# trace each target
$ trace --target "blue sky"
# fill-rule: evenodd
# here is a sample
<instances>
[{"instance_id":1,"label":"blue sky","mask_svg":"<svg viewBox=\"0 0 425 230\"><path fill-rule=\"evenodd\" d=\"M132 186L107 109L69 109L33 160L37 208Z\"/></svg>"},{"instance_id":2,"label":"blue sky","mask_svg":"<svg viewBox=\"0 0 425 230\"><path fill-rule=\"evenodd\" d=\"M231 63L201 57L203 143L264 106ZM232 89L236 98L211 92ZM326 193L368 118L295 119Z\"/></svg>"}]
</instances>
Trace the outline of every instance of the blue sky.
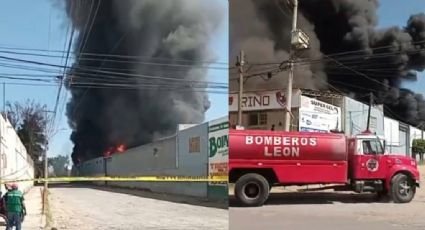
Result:
<instances>
[{"instance_id":1,"label":"blue sky","mask_svg":"<svg viewBox=\"0 0 425 230\"><path fill-rule=\"evenodd\" d=\"M66 39L66 30L68 23L64 18L62 12L51 4L55 0L2 0L0 7L0 47L19 47L40 49L63 50ZM24 101L27 99L32 99L43 104L47 105L49 110L53 110L58 87L56 86L20 86L7 84L6 87L6 101ZM63 110L57 120L61 122L56 126L57 131L50 141L48 156L52 156L58 154L67 155L71 153L73 145L69 140L71 131L67 124L67 119ZM219 62L227 62L228 58L228 14L226 13L223 19L223 23L217 32L211 40L211 49L214 50ZM206 114L206 121L224 116L228 114L227 101L227 95L219 94L210 94L211 107ZM227 83L228 75L227 71L219 70L211 70L209 73L209 81L223 82ZM61 59L57 58L52 58L28 56L29 57L0 54L1 55L19 58L23 58L50 63L61 64ZM30 74L42 72L37 72L13 68L8 68L0 66L0 74L15 73ZM226 12L228 12L228 0L216 0L221 2ZM8 80L0 79L0 83L6 82L17 82L17 80ZM2 100L0 100L1 107L3 105ZM2 59L1 63L6 63Z\"/></svg>"},{"instance_id":2,"label":"blue sky","mask_svg":"<svg viewBox=\"0 0 425 230\"><path fill-rule=\"evenodd\" d=\"M402 27L406 25L407 21L412 14L421 13L425 13L425 0L410 0L406 1L394 0L380 0L380 7L378 11L379 19L379 26L383 28L396 25ZM413 90L418 93L425 94L425 72L423 72L418 74L418 81L414 82L406 82L402 85Z\"/></svg>"}]
</instances>

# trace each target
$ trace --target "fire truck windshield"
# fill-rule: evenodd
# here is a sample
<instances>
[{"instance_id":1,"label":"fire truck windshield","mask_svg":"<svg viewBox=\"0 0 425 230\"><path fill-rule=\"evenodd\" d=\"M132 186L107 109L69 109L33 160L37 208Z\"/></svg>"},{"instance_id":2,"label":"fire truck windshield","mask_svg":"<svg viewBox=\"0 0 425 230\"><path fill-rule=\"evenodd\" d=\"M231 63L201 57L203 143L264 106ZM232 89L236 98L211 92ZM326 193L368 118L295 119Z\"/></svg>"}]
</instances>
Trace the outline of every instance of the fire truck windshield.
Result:
<instances>
[{"instance_id":1,"label":"fire truck windshield","mask_svg":"<svg viewBox=\"0 0 425 230\"><path fill-rule=\"evenodd\" d=\"M384 154L384 150L381 143L379 139L363 139L362 142L363 154L368 155Z\"/></svg>"}]
</instances>

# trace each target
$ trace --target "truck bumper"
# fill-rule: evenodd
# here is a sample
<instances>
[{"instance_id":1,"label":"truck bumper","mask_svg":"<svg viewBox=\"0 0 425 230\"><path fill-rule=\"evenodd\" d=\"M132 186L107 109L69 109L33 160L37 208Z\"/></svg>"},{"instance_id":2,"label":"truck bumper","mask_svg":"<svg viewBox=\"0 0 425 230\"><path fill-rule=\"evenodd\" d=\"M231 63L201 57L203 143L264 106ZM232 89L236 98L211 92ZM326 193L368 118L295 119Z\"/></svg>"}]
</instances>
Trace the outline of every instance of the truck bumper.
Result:
<instances>
[{"instance_id":1,"label":"truck bumper","mask_svg":"<svg viewBox=\"0 0 425 230\"><path fill-rule=\"evenodd\" d=\"M415 180L415 184L417 188L418 187L419 189L420 185L420 181L419 180Z\"/></svg>"}]
</instances>

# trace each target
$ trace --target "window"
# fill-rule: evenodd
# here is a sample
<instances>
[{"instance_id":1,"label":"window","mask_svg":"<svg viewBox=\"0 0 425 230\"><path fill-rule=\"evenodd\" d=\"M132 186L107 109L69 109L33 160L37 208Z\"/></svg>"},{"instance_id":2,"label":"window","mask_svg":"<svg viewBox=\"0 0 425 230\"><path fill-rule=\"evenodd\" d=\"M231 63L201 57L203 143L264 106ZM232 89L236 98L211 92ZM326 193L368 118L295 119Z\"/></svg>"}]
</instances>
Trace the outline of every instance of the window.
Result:
<instances>
[{"instance_id":1,"label":"window","mask_svg":"<svg viewBox=\"0 0 425 230\"><path fill-rule=\"evenodd\" d=\"M267 123L267 113L250 113L248 119L248 124L249 126L266 125Z\"/></svg>"},{"instance_id":2,"label":"window","mask_svg":"<svg viewBox=\"0 0 425 230\"><path fill-rule=\"evenodd\" d=\"M363 149L363 153L366 155L384 154L384 152L380 141L378 140L363 140L362 145Z\"/></svg>"},{"instance_id":3,"label":"window","mask_svg":"<svg viewBox=\"0 0 425 230\"><path fill-rule=\"evenodd\" d=\"M258 125L258 114L256 113L251 113L250 115L249 113L248 124L249 126Z\"/></svg>"},{"instance_id":4,"label":"window","mask_svg":"<svg viewBox=\"0 0 425 230\"><path fill-rule=\"evenodd\" d=\"M200 151L200 137L193 137L189 139L189 153L199 153Z\"/></svg>"},{"instance_id":5,"label":"window","mask_svg":"<svg viewBox=\"0 0 425 230\"><path fill-rule=\"evenodd\" d=\"M259 123L261 125L266 125L267 123L267 114L265 113L260 113L259 116L260 114Z\"/></svg>"}]
</instances>

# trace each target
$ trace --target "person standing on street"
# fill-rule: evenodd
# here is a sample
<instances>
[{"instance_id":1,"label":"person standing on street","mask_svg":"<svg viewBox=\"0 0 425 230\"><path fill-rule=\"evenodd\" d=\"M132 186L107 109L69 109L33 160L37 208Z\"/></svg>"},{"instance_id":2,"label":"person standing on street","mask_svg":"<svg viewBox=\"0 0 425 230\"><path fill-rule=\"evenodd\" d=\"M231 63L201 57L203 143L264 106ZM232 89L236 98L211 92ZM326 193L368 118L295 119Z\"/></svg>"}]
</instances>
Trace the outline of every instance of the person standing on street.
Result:
<instances>
[{"instance_id":1,"label":"person standing on street","mask_svg":"<svg viewBox=\"0 0 425 230\"><path fill-rule=\"evenodd\" d=\"M21 230L21 225L23 218L24 215L26 215L26 209L25 207L23 193L18 190L18 186L15 184L13 184L9 187L11 188L4 196L3 201L4 207L6 211L8 222L6 230L10 230L15 226L17 230Z\"/></svg>"}]
</instances>

